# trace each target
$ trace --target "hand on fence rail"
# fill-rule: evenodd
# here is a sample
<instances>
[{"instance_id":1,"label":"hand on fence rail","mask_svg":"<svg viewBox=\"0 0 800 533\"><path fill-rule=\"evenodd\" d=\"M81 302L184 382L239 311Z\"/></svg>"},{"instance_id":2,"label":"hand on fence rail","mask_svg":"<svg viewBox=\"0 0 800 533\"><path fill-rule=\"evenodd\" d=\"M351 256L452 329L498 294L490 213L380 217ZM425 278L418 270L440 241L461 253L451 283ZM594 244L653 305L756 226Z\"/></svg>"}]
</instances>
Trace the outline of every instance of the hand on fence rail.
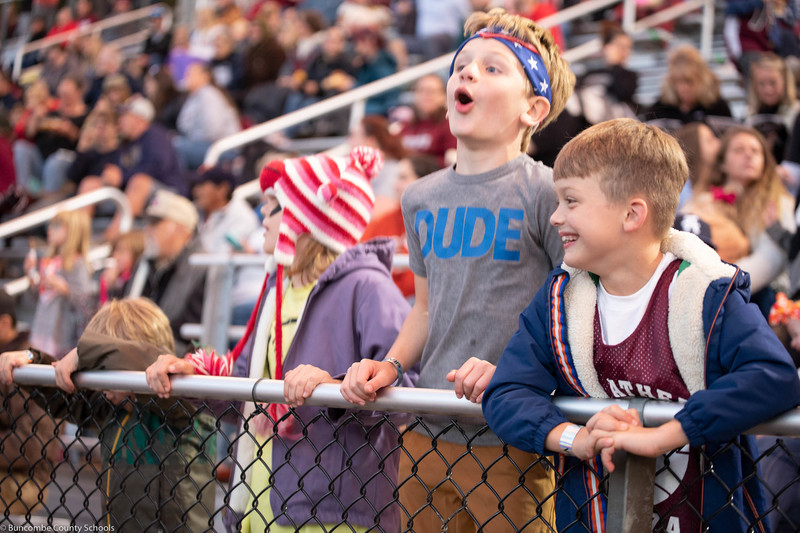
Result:
<instances>
[{"instance_id":1,"label":"hand on fence rail","mask_svg":"<svg viewBox=\"0 0 800 533\"><path fill-rule=\"evenodd\" d=\"M166 398L170 397L171 387L170 375L192 375L196 372L194 366L188 361L171 354L161 354L156 361L145 370L148 386L161 398Z\"/></svg>"},{"instance_id":2,"label":"hand on fence rail","mask_svg":"<svg viewBox=\"0 0 800 533\"><path fill-rule=\"evenodd\" d=\"M492 376L496 368L494 364L471 356L460 368L451 370L446 376L447 381L454 383L454 390L457 397L460 398L465 397L473 403L481 403L484 392L488 386Z\"/></svg>"}]
</instances>

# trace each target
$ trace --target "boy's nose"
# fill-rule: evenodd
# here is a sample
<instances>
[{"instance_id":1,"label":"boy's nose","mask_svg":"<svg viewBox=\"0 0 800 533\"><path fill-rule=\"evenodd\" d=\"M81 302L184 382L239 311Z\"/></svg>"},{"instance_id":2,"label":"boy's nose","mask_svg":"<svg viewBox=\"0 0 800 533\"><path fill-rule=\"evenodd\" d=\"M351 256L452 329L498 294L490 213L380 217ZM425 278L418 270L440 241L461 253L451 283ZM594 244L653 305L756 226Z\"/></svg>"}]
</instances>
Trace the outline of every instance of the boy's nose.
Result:
<instances>
[{"instance_id":1,"label":"boy's nose","mask_svg":"<svg viewBox=\"0 0 800 533\"><path fill-rule=\"evenodd\" d=\"M477 71L476 66L474 62L470 62L469 64L465 65L459 73L459 77L463 80L469 80L471 81L475 79Z\"/></svg>"},{"instance_id":2,"label":"boy's nose","mask_svg":"<svg viewBox=\"0 0 800 533\"><path fill-rule=\"evenodd\" d=\"M563 223L563 218L560 213L560 207L557 207L555 211L552 214L550 218L550 224L554 226L558 226Z\"/></svg>"}]
</instances>

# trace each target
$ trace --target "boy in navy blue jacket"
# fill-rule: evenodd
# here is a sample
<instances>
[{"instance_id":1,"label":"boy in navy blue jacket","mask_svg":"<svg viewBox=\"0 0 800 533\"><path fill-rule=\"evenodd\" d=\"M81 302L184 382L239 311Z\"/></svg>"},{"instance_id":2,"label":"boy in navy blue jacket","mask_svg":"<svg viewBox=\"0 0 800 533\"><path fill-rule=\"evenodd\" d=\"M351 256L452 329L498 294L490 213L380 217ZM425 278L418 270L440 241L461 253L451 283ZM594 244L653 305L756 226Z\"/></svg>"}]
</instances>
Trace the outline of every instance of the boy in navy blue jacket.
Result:
<instances>
[{"instance_id":1,"label":"boy in navy blue jacket","mask_svg":"<svg viewBox=\"0 0 800 533\"><path fill-rule=\"evenodd\" d=\"M509 444L535 453L556 452L557 470L563 473L563 487L556 497L557 531L604 531L605 498L599 495L599 478L614 468L611 455L617 449L655 458L677 448L663 474L671 479L656 480L654 529L672 531L698 531L706 524L714 531L744 531L761 517L765 500L754 478L742 483L743 476L755 470L752 438L739 435L747 429L799 404L800 382L789 357L754 305L749 304L749 277L741 270L720 260L716 253L693 235L670 229L680 193L689 172L678 142L656 128L625 119L603 123L586 130L565 146L554 165L554 178L559 204L551 219L565 245L564 265L553 272L520 318L519 328L505 349L483 400L483 410L490 427ZM655 428L643 428L636 414L614 406L594 416L585 427L570 424L551 400L554 395L605 398L639 397L686 402L674 420ZM742 445L724 448L731 439Z\"/></svg>"}]
</instances>

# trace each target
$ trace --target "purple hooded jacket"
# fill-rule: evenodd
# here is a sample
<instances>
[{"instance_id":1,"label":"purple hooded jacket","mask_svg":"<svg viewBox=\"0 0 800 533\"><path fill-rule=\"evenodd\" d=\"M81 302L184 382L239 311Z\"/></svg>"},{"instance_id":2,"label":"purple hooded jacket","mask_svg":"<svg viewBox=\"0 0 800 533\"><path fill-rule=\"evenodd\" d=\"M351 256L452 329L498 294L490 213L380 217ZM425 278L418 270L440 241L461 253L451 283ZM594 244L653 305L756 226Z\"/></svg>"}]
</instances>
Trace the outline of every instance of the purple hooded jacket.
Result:
<instances>
[{"instance_id":1,"label":"purple hooded jacket","mask_svg":"<svg viewBox=\"0 0 800 533\"><path fill-rule=\"evenodd\" d=\"M356 410L349 411L303 406L294 411L306 424L307 437L296 441L277 436L273 440L272 466L273 480L270 503L279 524L299 527L307 523L316 524L311 513L320 523L335 524L343 520L356 525L368 527L379 524L382 531L400 531L400 510L397 504L391 504L397 481L400 450L389 453L398 446L398 432L392 425L382 421L386 417L396 425L404 423L405 415ZM391 279L391 264L395 244L389 239L376 239L349 249L324 271L310 294L303 314L283 363L284 373L302 364L311 364L329 372L336 379L342 378L353 363L365 358L383 359L396 338L410 307ZM248 377L254 338L253 333L233 366L233 376ZM228 530L236 532L241 515L229 508L224 521ZM417 376L414 370L405 374L402 386L413 386ZM267 294L275 284L271 278L256 311L261 314ZM271 481L264 478L262 487L251 487L256 494ZM232 487L242 481L231 479Z\"/></svg>"}]
</instances>

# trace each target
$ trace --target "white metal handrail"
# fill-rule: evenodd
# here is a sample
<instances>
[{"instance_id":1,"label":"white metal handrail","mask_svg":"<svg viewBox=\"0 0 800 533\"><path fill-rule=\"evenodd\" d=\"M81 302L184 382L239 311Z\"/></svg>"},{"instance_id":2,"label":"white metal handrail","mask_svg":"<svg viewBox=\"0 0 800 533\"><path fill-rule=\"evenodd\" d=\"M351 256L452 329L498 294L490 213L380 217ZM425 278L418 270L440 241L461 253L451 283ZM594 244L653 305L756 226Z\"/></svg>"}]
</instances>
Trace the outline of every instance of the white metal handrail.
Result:
<instances>
[{"instance_id":1,"label":"white metal handrail","mask_svg":"<svg viewBox=\"0 0 800 533\"><path fill-rule=\"evenodd\" d=\"M116 204L120 215L120 224L119 228L122 233L129 231L132 225L133 218L131 209L128 199L123 192L118 189L110 187L105 187L67 199L20 216L0 224L0 239L15 235L27 230L44 224L51 220L57 213L79 209L100 203L109 200Z\"/></svg>"},{"instance_id":2,"label":"white metal handrail","mask_svg":"<svg viewBox=\"0 0 800 533\"><path fill-rule=\"evenodd\" d=\"M207 151L204 161L205 166L214 166L222 153L262 139L270 135L342 108L359 104L369 98L390 90L404 86L426 75L447 69L452 59L452 52L376 81L265 122L215 142ZM701 51L705 57L710 57L713 31L714 0L691 0L659 12L634 23L626 19L626 28L633 33L637 33L700 8L704 8L703 27L701 34ZM627 18L631 12L635 14L635 0L589 0L566 9L540 20L539 24L548 28L574 19L595 11L623 2ZM600 50L600 42L599 37L563 53L566 60L574 62L590 56Z\"/></svg>"},{"instance_id":3,"label":"white metal handrail","mask_svg":"<svg viewBox=\"0 0 800 533\"><path fill-rule=\"evenodd\" d=\"M23 55L27 53L43 49L69 41L77 37L89 34L98 34L104 30L149 17L155 10L165 10L166 13L171 13L163 2L128 12L112 16L94 23L81 26L72 31L30 42L23 45L17 49L12 69L12 79L17 80L21 73ZM169 25L170 18L166 20Z\"/></svg>"},{"instance_id":4,"label":"white metal handrail","mask_svg":"<svg viewBox=\"0 0 800 533\"><path fill-rule=\"evenodd\" d=\"M311 406L323 406L335 408L405 412L415 414L432 414L450 416L483 417L480 404L473 404L465 398L458 399L453 391L435 389L391 387L379 391L376 401L362 407L348 402L341 396L339 384L320 384L304 404ZM172 376L171 381L172 389L171 394L176 397L238 401L253 401L286 404L283 392L283 381L278 380L207 376ZM96 371L77 372L71 377L76 387L96 390L116 390L141 394L153 394L146 381L145 372L127 371ZM614 404L626 409L632 406L630 399L605 399L558 397L553 400L572 423L585 423L595 414L604 408ZM751 429L746 433L800 436L800 408L795 408ZM642 424L646 427L655 427L674 419L675 414L684 407L684 403L649 400L642 404ZM13 370L14 383L26 386L56 386L54 368L49 365L29 365Z\"/></svg>"}]
</instances>

